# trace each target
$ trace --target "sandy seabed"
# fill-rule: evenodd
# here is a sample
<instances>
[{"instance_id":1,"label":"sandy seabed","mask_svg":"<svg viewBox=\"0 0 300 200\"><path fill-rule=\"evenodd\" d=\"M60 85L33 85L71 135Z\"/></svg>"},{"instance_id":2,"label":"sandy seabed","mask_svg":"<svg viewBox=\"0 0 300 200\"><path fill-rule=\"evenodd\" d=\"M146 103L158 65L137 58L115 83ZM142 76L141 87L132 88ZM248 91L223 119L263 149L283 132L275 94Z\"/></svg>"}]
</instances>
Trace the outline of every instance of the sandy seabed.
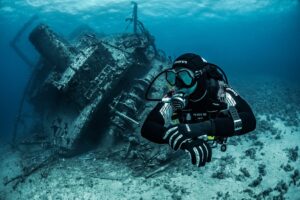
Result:
<instances>
[{"instance_id":1,"label":"sandy seabed","mask_svg":"<svg viewBox=\"0 0 300 200\"><path fill-rule=\"evenodd\" d=\"M97 150L68 159L61 159L52 165L41 169L34 173L14 189L12 183L5 186L2 182L19 174L23 171L19 164L23 157L19 151L12 151L8 145L1 145L0 150L0 181L0 199L10 200L27 199L147 199L173 199L178 200L183 199L204 199L281 199L300 200L300 161L299 156L300 128L300 88L299 84L272 77L248 77L242 80L232 80L232 87L236 89L243 98L247 100L253 109L257 119L257 127L255 131L243 136L230 138L226 153L213 148L213 160L204 167L198 168L190 163L187 155L178 159L161 172L147 178L145 174L137 175L134 170L122 156L105 156L106 151Z\"/></svg>"}]
</instances>

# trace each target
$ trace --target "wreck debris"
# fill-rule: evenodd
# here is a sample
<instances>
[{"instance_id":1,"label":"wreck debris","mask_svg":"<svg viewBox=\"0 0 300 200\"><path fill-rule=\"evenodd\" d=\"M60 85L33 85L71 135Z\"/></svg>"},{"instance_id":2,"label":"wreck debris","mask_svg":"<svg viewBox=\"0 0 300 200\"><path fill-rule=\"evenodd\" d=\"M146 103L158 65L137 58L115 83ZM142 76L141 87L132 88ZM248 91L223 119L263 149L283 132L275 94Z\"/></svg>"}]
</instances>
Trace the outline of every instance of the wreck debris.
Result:
<instances>
[{"instance_id":1,"label":"wreck debris","mask_svg":"<svg viewBox=\"0 0 300 200\"><path fill-rule=\"evenodd\" d=\"M177 152L175 153L169 158L167 162L158 168L146 175L145 178L149 178L157 174L158 173L159 173L166 170L168 167L179 159L183 157L185 154L182 152Z\"/></svg>"},{"instance_id":2,"label":"wreck debris","mask_svg":"<svg viewBox=\"0 0 300 200\"><path fill-rule=\"evenodd\" d=\"M54 162L58 160L59 156L54 154L46 159L42 162L35 166L31 166L26 168L24 168L24 172L22 174L8 180L8 179L4 181L4 184L5 186L10 183L14 182L13 186L13 190L14 188L15 190L19 183L21 183L25 181L25 179L35 172L44 167L54 163Z\"/></svg>"}]
</instances>

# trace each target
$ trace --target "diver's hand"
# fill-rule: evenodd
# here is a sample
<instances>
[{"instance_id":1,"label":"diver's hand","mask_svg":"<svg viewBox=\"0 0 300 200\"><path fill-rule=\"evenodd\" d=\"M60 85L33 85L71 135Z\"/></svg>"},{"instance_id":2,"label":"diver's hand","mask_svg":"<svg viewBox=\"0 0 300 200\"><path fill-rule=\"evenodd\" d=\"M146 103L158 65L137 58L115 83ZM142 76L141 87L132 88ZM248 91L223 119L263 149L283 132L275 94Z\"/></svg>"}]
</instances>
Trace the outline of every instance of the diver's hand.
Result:
<instances>
[{"instance_id":1,"label":"diver's hand","mask_svg":"<svg viewBox=\"0 0 300 200\"><path fill-rule=\"evenodd\" d=\"M181 149L185 150L189 155L193 165L195 165L198 167L204 166L206 163L211 161L212 154L212 150L209 144L203 140L201 139L197 139L199 140L194 140L194 141L183 144Z\"/></svg>"},{"instance_id":2,"label":"diver's hand","mask_svg":"<svg viewBox=\"0 0 300 200\"><path fill-rule=\"evenodd\" d=\"M191 135L189 135L190 130L188 125L186 124L181 124L177 125L168 127L164 134L163 138L168 144L169 142L170 147L176 151L177 150L185 143L192 140Z\"/></svg>"},{"instance_id":3,"label":"diver's hand","mask_svg":"<svg viewBox=\"0 0 300 200\"><path fill-rule=\"evenodd\" d=\"M204 135L207 135L208 130L207 132L206 128L202 128L205 127L199 123L197 124L181 124L170 126L166 130L164 135L163 138L174 150L178 150L183 144L189 141L192 141L193 139L200 138Z\"/></svg>"}]
</instances>

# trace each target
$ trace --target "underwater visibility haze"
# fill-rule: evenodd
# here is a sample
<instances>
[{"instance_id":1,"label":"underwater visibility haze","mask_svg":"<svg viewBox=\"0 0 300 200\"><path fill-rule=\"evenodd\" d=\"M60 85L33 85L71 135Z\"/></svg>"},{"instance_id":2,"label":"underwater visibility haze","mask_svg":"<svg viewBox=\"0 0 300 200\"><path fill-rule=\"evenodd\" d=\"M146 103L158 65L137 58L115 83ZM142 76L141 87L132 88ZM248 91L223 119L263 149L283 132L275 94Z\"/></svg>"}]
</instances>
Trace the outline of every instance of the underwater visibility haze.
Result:
<instances>
[{"instance_id":1,"label":"underwater visibility haze","mask_svg":"<svg viewBox=\"0 0 300 200\"><path fill-rule=\"evenodd\" d=\"M1 27L0 50L0 200L5 199L289 199L293 200L300 199L299 149L300 135L300 0L215 0L184 1L174 0L138 0L134 2L125 0L90 0L86 1L72 0L0 0L0 23ZM225 151L221 151L219 146L213 149L211 162L202 167L193 166L186 152L171 150L167 144L156 144L141 136L142 124L156 104L146 100L144 94L152 79L162 71L172 66L175 59L185 53L193 53L218 66L225 72L230 86L250 105L256 120L256 128L243 135L228 138ZM158 79L153 94L166 90L166 81Z\"/></svg>"}]
</instances>

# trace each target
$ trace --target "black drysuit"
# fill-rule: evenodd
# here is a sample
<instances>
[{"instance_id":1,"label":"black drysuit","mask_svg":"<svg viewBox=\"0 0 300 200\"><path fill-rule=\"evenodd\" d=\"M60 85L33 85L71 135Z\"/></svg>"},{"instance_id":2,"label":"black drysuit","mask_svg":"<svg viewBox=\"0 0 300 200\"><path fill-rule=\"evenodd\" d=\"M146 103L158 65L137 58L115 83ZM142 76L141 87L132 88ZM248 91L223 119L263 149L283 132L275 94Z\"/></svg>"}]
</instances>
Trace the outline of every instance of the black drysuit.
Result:
<instances>
[{"instance_id":1,"label":"black drysuit","mask_svg":"<svg viewBox=\"0 0 300 200\"><path fill-rule=\"evenodd\" d=\"M241 135L254 130L256 127L256 119L248 103L240 96L231 87L227 86L224 90L226 95L223 101L217 98L211 98L210 96L198 102L193 102L189 101L187 108L172 115L172 119L178 119L180 123L189 124L193 124L199 132L199 135L206 135L224 137L230 137L236 135ZM143 124L141 131L141 135L145 138L155 143L163 144L168 142L163 139L163 137L167 129L163 112L164 110L165 103L158 103L149 114ZM234 122L228 110L229 105L233 106L235 107L242 122L242 128L238 132L234 130Z\"/></svg>"}]
</instances>

